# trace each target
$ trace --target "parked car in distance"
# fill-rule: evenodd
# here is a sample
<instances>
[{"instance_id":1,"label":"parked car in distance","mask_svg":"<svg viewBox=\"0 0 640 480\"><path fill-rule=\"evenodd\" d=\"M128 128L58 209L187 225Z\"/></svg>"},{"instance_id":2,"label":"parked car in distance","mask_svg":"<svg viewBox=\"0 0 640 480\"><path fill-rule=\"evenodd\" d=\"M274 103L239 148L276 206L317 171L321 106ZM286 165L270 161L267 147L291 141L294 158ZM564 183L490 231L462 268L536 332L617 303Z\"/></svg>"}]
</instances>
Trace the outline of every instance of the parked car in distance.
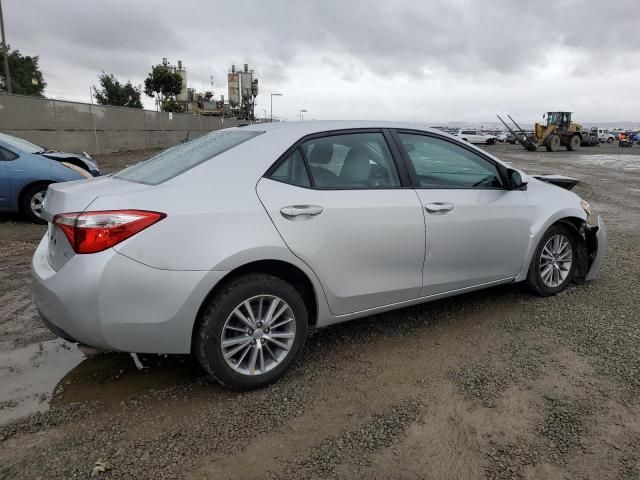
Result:
<instances>
[{"instance_id":1,"label":"parked car in distance","mask_svg":"<svg viewBox=\"0 0 640 480\"><path fill-rule=\"evenodd\" d=\"M459 137L468 142L474 144L483 144L490 145L496 143L496 138L494 135L486 134L481 131L477 130L463 129L459 129L453 136Z\"/></svg>"},{"instance_id":2,"label":"parked car in distance","mask_svg":"<svg viewBox=\"0 0 640 480\"><path fill-rule=\"evenodd\" d=\"M32 260L34 299L45 323L61 337L99 349L141 353L194 354L207 372L226 386L244 389L260 387L276 380L300 357L309 332L352 319L501 284L525 282L533 292L545 297L597 276L606 246L606 229L600 219L593 219L588 203L569 190L577 181L563 176L531 177L459 138L410 123L337 121L307 121L252 125L213 132L161 152L147 160L109 176L86 181L50 185L43 212L50 225Z\"/></svg>"},{"instance_id":3,"label":"parked car in distance","mask_svg":"<svg viewBox=\"0 0 640 480\"><path fill-rule=\"evenodd\" d=\"M601 142L598 137L598 130L595 126L590 129L582 129L582 135L581 146L589 147L600 146Z\"/></svg>"},{"instance_id":4,"label":"parked car in distance","mask_svg":"<svg viewBox=\"0 0 640 480\"><path fill-rule=\"evenodd\" d=\"M507 132L502 132L496 135L496 141L501 142L506 142L511 133Z\"/></svg>"},{"instance_id":5,"label":"parked car in distance","mask_svg":"<svg viewBox=\"0 0 640 480\"><path fill-rule=\"evenodd\" d=\"M38 223L47 223L42 217L42 205L49 184L88 178L101 175L100 169L87 153L81 155L50 150L20 138L0 132L0 211L7 212L19 212L31 221Z\"/></svg>"},{"instance_id":6,"label":"parked car in distance","mask_svg":"<svg viewBox=\"0 0 640 480\"><path fill-rule=\"evenodd\" d=\"M598 128L599 127L594 127L597 131L597 137L601 144L602 143L611 143L617 138L606 129Z\"/></svg>"}]
</instances>

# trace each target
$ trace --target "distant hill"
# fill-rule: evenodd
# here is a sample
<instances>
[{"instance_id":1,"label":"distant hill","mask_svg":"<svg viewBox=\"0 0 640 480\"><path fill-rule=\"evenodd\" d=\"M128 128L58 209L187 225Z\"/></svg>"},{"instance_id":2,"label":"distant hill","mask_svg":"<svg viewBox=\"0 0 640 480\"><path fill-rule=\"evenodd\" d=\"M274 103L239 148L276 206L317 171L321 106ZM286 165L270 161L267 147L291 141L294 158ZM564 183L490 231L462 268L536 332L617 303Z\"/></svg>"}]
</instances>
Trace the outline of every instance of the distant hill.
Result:
<instances>
[{"instance_id":1,"label":"distant hill","mask_svg":"<svg viewBox=\"0 0 640 480\"><path fill-rule=\"evenodd\" d=\"M504 130L504 126L498 121L474 122L459 122L453 121L451 122L430 122L430 125L435 126L440 126L448 128L468 128L488 130ZM582 122L582 125L586 128L595 127L595 126L609 130L619 128L627 130L640 130L640 122L636 121L618 121L614 122ZM523 129L530 130L534 128L534 123L524 121L522 122L514 117L514 118Z\"/></svg>"}]
</instances>

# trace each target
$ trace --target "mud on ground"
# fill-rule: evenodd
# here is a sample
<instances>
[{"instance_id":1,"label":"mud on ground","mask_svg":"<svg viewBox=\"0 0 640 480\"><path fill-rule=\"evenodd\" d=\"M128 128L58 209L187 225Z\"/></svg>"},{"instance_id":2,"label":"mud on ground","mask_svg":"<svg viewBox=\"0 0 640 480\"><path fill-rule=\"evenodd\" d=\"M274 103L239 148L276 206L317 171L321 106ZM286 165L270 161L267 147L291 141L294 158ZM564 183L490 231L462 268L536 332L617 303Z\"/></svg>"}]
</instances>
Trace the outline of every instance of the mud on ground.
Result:
<instances>
[{"instance_id":1,"label":"mud on ground","mask_svg":"<svg viewBox=\"0 0 640 480\"><path fill-rule=\"evenodd\" d=\"M310 339L303 360L280 382L262 391L234 393L208 381L189 357L142 357L149 370L140 373L126 355L108 354L85 359L74 346L56 339L41 325L30 299L29 260L44 230L12 216L0 217L0 478L89 478L98 461L97 478L270 478L486 478L495 479L518 478L640 478L640 319L638 314L640 266L640 150L604 146L573 153L526 152L517 146L503 145L486 148L530 173L560 173L582 179L577 191L608 221L610 252L599 279L551 298L536 298L516 286L505 286L330 327ZM100 159L108 172L140 158L132 153Z\"/></svg>"}]
</instances>

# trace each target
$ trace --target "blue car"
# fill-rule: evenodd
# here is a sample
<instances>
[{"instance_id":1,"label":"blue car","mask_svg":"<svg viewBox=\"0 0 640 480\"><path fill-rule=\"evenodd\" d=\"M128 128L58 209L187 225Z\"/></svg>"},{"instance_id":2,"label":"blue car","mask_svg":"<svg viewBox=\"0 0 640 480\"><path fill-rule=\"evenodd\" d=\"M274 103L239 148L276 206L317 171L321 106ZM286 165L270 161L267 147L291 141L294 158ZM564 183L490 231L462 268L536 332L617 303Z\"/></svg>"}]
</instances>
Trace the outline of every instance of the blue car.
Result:
<instances>
[{"instance_id":1,"label":"blue car","mask_svg":"<svg viewBox=\"0 0 640 480\"><path fill-rule=\"evenodd\" d=\"M85 152L81 155L50 150L27 141L4 133L0 133L0 212L19 212L32 221L38 223L47 223L42 217L42 205L49 184L53 183L70 181L100 176L101 172L95 162Z\"/></svg>"}]
</instances>

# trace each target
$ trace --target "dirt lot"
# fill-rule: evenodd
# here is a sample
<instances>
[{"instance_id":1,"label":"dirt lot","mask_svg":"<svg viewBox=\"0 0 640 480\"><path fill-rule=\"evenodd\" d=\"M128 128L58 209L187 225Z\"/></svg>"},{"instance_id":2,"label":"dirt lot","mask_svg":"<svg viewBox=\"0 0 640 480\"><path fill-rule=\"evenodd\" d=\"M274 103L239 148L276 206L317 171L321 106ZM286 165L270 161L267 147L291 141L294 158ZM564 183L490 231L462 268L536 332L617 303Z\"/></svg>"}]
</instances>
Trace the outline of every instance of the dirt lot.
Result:
<instances>
[{"instance_id":1,"label":"dirt lot","mask_svg":"<svg viewBox=\"0 0 640 480\"><path fill-rule=\"evenodd\" d=\"M0 478L88 478L97 462L104 462L105 470L94 478L271 478L546 478L640 478L640 210L640 149L620 150L609 145L572 153L527 153L518 146L502 145L487 149L531 173L561 173L583 180L577 191L609 222L610 252L600 278L590 284L572 287L554 298L536 298L515 286L501 287L331 327L312 338L301 363L285 378L268 389L249 393L234 393L208 381L188 357L143 357L150 369L138 372L127 355L107 354L85 359L75 347L55 339L40 323L30 299L29 259L45 228L24 223L15 217L0 217ZM137 155L125 154L101 159L106 171L136 161Z\"/></svg>"}]
</instances>

